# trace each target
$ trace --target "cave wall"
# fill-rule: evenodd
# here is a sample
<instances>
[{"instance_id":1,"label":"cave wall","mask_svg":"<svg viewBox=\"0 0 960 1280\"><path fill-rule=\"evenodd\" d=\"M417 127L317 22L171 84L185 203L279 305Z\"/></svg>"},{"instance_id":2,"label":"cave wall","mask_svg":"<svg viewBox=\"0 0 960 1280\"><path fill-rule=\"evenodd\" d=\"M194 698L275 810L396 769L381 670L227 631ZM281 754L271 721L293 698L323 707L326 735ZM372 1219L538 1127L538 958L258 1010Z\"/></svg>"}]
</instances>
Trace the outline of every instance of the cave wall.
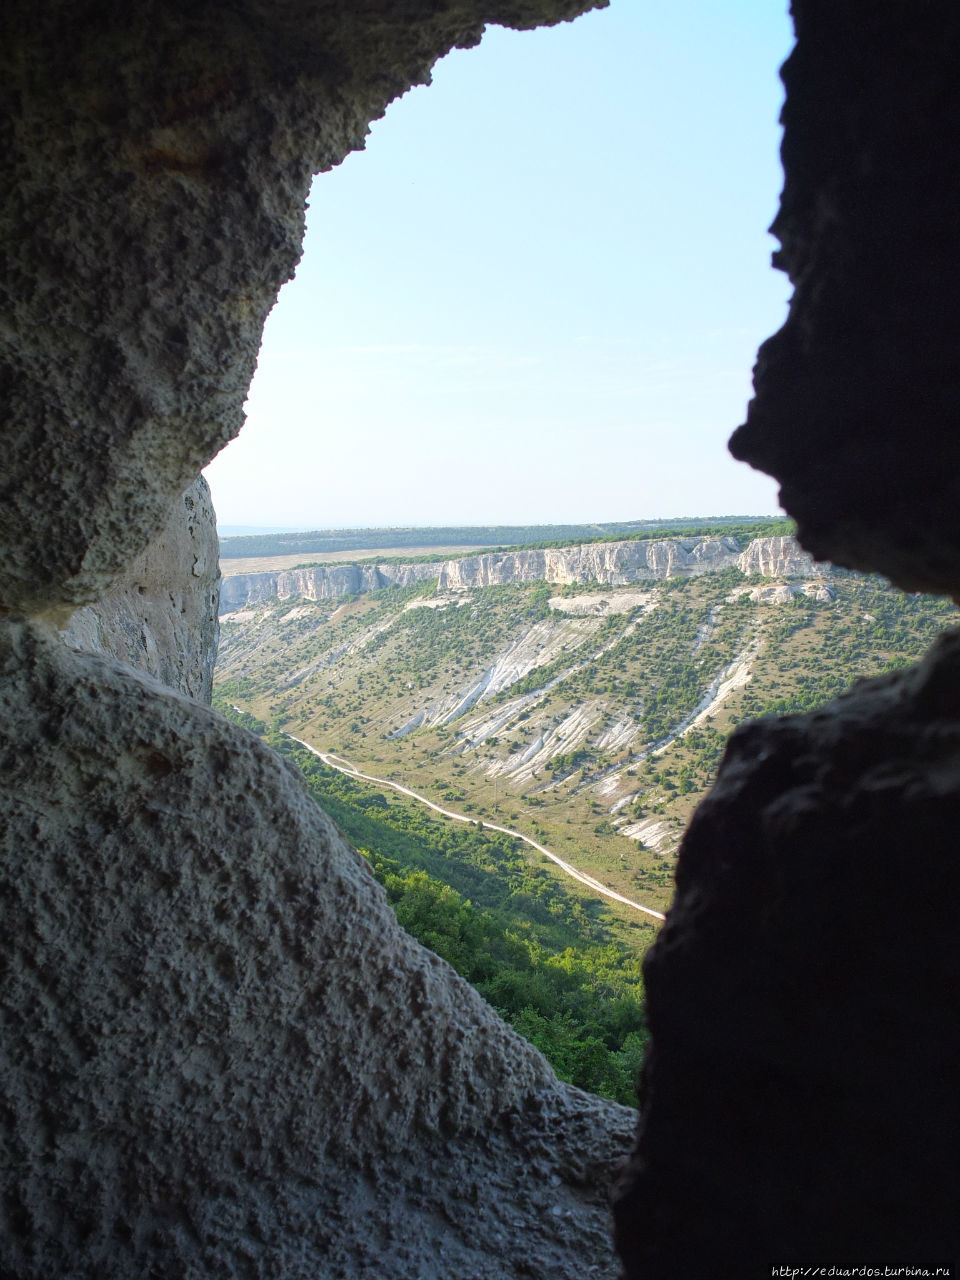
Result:
<instances>
[{"instance_id":1,"label":"cave wall","mask_svg":"<svg viewBox=\"0 0 960 1280\"><path fill-rule=\"evenodd\" d=\"M607 1197L613 1169L627 1147L634 1114L560 1083L539 1053L509 1030L454 972L403 934L367 866L310 799L297 774L259 741L204 706L215 632L216 548L200 467L237 431L266 313L298 259L309 178L362 143L367 123L453 46L474 44L490 20L522 27L574 17L590 0L283 0L126 6L101 0L36 5L14 0L0 12L0 245L0 426L4 444L0 510L0 932L4 956L0 984L0 1275L25 1279L162 1276L288 1277L613 1276Z\"/></svg>"},{"instance_id":2,"label":"cave wall","mask_svg":"<svg viewBox=\"0 0 960 1280\"><path fill-rule=\"evenodd\" d=\"M38 4L9 0L0 16L0 146L4 182L0 226L6 264L0 283L3 331L4 473L0 490L0 599L5 607L55 615L95 599L165 524L171 505L239 427L266 314L299 260L310 177L363 145L368 122L411 85L427 81L433 61L453 47L476 44L487 21L523 28L572 17L595 4L592 0L405 0L247 0L240 5L221 0L125 5L106 0Z\"/></svg>"},{"instance_id":3,"label":"cave wall","mask_svg":"<svg viewBox=\"0 0 960 1280\"><path fill-rule=\"evenodd\" d=\"M98 600L75 611L60 636L70 647L114 658L156 677L159 681L210 705L219 633L220 569L216 520L207 481L200 476L174 505L166 525Z\"/></svg>"},{"instance_id":4,"label":"cave wall","mask_svg":"<svg viewBox=\"0 0 960 1280\"><path fill-rule=\"evenodd\" d=\"M617 1203L617 1238L629 1280L770 1276L776 1267L811 1268L955 1265L960 1253L960 951L952 908L960 893L956 848L960 805L960 633L953 631L915 668L861 684L817 713L740 727L729 742L715 786L690 823L678 857L676 900L645 967L652 1049L646 1062L637 1143ZM797 520L800 542L819 559L887 575L901 587L960 595L960 384L957 252L960 11L942 0L915 5L793 0L797 44L784 69L784 189L774 230L782 245L774 260L795 285L787 322L760 350L747 422L732 437L731 452L780 480L782 505Z\"/></svg>"}]
</instances>

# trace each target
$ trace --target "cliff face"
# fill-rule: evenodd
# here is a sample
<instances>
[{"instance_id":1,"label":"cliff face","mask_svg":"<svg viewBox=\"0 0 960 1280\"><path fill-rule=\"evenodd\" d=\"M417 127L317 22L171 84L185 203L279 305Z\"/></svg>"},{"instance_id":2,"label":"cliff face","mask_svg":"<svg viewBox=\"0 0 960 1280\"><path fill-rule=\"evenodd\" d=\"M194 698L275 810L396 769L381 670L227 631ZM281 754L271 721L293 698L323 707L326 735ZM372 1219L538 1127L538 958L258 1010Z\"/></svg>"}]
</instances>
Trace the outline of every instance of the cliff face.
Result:
<instances>
[{"instance_id":1,"label":"cliff face","mask_svg":"<svg viewBox=\"0 0 960 1280\"><path fill-rule=\"evenodd\" d=\"M794 537L766 537L754 539L737 559L737 566L744 575L759 574L765 577L809 577L828 572L829 567L814 561L811 555L802 549Z\"/></svg>"},{"instance_id":2,"label":"cliff face","mask_svg":"<svg viewBox=\"0 0 960 1280\"><path fill-rule=\"evenodd\" d=\"M118 659L199 700L210 703L218 634L219 550L214 513L206 481L200 476L175 505L166 526L102 599L77 611L60 634L69 647Z\"/></svg>"},{"instance_id":3,"label":"cliff face","mask_svg":"<svg viewBox=\"0 0 960 1280\"><path fill-rule=\"evenodd\" d=\"M458 589L543 580L553 584L597 582L606 585L624 584L642 579L659 578L703 572L730 564L737 551L737 544L730 538L672 539L589 544L566 548L483 554L479 556L445 562L440 570L440 589Z\"/></svg>"},{"instance_id":4,"label":"cliff face","mask_svg":"<svg viewBox=\"0 0 960 1280\"><path fill-rule=\"evenodd\" d=\"M233 575L224 579L221 591L221 613L272 598L326 599L437 578L439 590L453 591L543 580L551 584L582 583L622 585L638 581L693 575L735 566L745 574L758 573L771 577L800 577L829 571L826 566L817 566L790 536L755 538L742 553L732 537L702 539L684 538L587 544L572 547L484 554L424 564L339 565L270 573Z\"/></svg>"},{"instance_id":5,"label":"cliff face","mask_svg":"<svg viewBox=\"0 0 960 1280\"><path fill-rule=\"evenodd\" d=\"M351 564L311 567L273 572L233 575L223 579L220 596L220 612L227 613L246 604L254 604L271 598L323 600L370 592L390 585L405 586L414 582L435 578L443 567L441 562L401 565L384 564L374 566Z\"/></svg>"}]
</instances>

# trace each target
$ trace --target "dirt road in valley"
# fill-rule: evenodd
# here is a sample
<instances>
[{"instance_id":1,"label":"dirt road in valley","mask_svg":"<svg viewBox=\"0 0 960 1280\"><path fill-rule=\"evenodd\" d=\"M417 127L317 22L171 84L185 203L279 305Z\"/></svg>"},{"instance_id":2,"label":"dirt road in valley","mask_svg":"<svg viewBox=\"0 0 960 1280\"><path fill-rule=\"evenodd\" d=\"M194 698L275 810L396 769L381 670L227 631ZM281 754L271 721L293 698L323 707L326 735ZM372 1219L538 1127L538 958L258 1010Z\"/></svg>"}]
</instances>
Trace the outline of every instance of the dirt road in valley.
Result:
<instances>
[{"instance_id":1,"label":"dirt road in valley","mask_svg":"<svg viewBox=\"0 0 960 1280\"><path fill-rule=\"evenodd\" d=\"M580 871L538 842L520 832L491 822L455 812L440 806L404 785L364 773L343 757L321 751L305 741L292 735L286 735L317 757L326 765L346 775L397 791L423 804L432 810L455 821L480 825L485 829L501 833L520 840L535 849L555 864L567 875L603 896L616 901L659 921L666 919L664 914L634 901L605 886L593 877Z\"/></svg>"}]
</instances>

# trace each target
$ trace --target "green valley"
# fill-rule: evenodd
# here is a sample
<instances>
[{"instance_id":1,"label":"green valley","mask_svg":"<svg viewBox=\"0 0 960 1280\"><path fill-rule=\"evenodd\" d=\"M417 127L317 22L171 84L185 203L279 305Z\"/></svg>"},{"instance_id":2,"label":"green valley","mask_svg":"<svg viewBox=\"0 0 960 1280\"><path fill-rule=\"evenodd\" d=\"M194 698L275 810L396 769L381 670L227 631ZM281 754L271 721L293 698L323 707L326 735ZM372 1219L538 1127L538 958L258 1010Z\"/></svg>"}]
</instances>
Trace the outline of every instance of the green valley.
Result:
<instances>
[{"instance_id":1,"label":"green valley","mask_svg":"<svg viewBox=\"0 0 960 1280\"><path fill-rule=\"evenodd\" d=\"M246 603L222 616L217 704L268 725L278 747L298 762L323 807L369 857L403 923L452 964L546 1052L566 1078L627 1102L641 1045L639 960L656 926L629 906L601 898L526 845L483 829L484 821L520 830L614 892L662 913L669 905L678 844L691 811L710 784L730 730L746 718L812 709L856 680L913 661L956 615L948 602L898 592L882 581L808 563L773 538L737 563L766 570L746 573L729 561L745 538L716 570L695 564L682 575L620 582L519 580L440 590L434 577L327 599L275 596ZM441 819L413 801L334 772L282 734L290 734L371 774L411 788L478 823L463 825Z\"/></svg>"}]
</instances>

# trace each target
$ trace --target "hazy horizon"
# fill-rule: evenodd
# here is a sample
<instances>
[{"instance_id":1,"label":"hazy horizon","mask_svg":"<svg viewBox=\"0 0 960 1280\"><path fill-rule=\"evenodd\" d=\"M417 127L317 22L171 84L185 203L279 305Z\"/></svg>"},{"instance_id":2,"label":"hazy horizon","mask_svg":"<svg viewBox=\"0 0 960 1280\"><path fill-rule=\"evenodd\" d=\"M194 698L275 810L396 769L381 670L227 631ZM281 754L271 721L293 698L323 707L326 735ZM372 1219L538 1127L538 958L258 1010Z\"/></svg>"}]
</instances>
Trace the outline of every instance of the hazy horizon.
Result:
<instances>
[{"instance_id":1,"label":"hazy horizon","mask_svg":"<svg viewBox=\"0 0 960 1280\"><path fill-rule=\"evenodd\" d=\"M686 519L699 522L712 519L721 520L756 520L785 518L781 510L764 512L727 512L685 513L679 516L638 516L621 520L609 519L595 519L544 521L511 520L456 522L392 522L387 524L323 525L318 524L270 525L217 523L218 531L247 529L262 534L273 533L371 531L459 528L465 529L480 528L538 527L595 525L599 527L614 524L675 522Z\"/></svg>"}]
</instances>

